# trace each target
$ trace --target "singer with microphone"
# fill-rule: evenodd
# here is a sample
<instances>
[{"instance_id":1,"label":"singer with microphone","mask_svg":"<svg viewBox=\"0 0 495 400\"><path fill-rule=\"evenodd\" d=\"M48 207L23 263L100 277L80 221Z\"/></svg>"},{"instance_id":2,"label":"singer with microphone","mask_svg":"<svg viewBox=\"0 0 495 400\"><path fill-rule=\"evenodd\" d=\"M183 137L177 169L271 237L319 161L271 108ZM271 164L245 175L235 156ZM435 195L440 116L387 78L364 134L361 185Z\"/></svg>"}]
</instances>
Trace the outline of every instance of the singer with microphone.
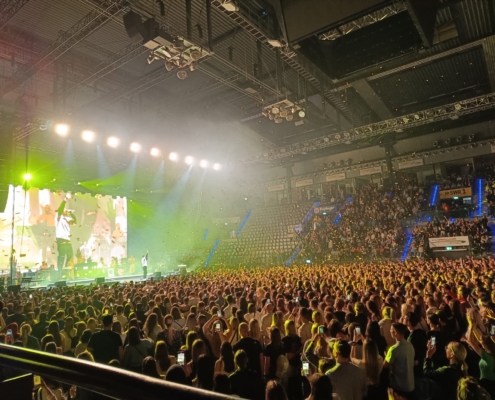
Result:
<instances>
[{"instance_id":1,"label":"singer with microphone","mask_svg":"<svg viewBox=\"0 0 495 400\"><path fill-rule=\"evenodd\" d=\"M73 249L71 241L70 227L76 223L76 218L73 210L65 209L66 201L72 197L68 192L57 211L55 218L56 237L58 254L57 265L58 272L61 276L62 270L73 256Z\"/></svg>"}]
</instances>

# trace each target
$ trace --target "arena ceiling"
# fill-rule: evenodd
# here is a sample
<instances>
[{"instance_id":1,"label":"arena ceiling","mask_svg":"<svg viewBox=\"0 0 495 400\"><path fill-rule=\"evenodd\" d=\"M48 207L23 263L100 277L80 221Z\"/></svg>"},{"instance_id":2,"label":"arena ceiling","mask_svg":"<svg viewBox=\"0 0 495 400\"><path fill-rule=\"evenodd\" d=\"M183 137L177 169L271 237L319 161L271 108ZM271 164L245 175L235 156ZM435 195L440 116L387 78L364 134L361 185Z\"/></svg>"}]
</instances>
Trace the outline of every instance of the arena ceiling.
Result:
<instances>
[{"instance_id":1,"label":"arena ceiling","mask_svg":"<svg viewBox=\"0 0 495 400\"><path fill-rule=\"evenodd\" d=\"M439 108L495 92L495 4L493 0L438 0L433 44L429 47L418 43L414 28L407 20L407 1L384 1L375 23L363 23L363 16L331 30L279 48L273 46L273 39L281 39L274 27L276 18L272 0L238 0L239 12L230 12L217 0L212 0L210 15L206 0L192 0L189 19L185 0L0 0L0 105L3 113L14 113L16 130L35 139L41 120L69 119L76 124L91 124L98 129L110 131L117 121L133 132L144 131L143 135L156 136L159 127L175 126L173 134L161 133L168 142L194 141L195 131L185 136L178 131L182 120L191 118L212 123L219 121L241 127L259 142L258 146L243 148L238 157L246 161L274 163L270 154L288 149L290 145L399 117ZM184 80L178 79L176 68L168 72L161 59L148 64L150 50L128 38L122 16L132 9L144 19L154 17L163 29L170 34L189 38L190 42L207 49L210 43L213 49ZM492 107L485 107L457 118L439 119L423 125L407 127L369 139L352 140L329 147L299 151L276 163L292 162L387 142L493 118ZM305 117L276 123L262 115L262 108L287 98L305 110ZM321 46L331 42L331 57L321 56ZM211 44L209 40L208 19L211 15ZM348 33L344 29L354 22L354 26Z\"/></svg>"}]
</instances>

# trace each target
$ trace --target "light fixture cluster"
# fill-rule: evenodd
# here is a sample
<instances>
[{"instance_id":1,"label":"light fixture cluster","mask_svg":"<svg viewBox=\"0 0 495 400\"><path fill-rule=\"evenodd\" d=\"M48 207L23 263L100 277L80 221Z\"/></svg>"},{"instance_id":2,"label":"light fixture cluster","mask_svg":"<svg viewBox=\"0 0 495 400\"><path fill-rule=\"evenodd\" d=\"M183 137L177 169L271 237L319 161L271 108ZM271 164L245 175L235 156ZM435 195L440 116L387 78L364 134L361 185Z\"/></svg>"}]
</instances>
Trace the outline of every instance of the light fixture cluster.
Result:
<instances>
[{"instance_id":1,"label":"light fixture cluster","mask_svg":"<svg viewBox=\"0 0 495 400\"><path fill-rule=\"evenodd\" d=\"M281 123L285 120L289 122L294 120L295 117L304 118L306 114L304 110L298 105L286 99L264 107L262 111L263 115L276 123Z\"/></svg>"},{"instance_id":2,"label":"light fixture cluster","mask_svg":"<svg viewBox=\"0 0 495 400\"><path fill-rule=\"evenodd\" d=\"M70 131L69 125L61 123L55 125L54 130L57 134L64 137L68 135ZM93 142L96 138L95 132L88 130L83 130L81 133L81 138L88 143ZM107 145L112 148L117 148L120 144L120 139L114 136L109 136L106 141ZM136 142L132 142L129 147L130 151L134 153L139 153L142 149L142 145ZM159 157L163 153L156 147L152 147L149 154L153 157ZM184 158L184 162L189 166L195 165L195 158L189 155ZM206 169L211 165L206 159L201 159L198 164L201 168ZM170 160L176 162L180 160L179 154L172 152L168 155ZM221 169L221 164L217 163L212 163L211 166L213 170L217 171Z\"/></svg>"}]
</instances>

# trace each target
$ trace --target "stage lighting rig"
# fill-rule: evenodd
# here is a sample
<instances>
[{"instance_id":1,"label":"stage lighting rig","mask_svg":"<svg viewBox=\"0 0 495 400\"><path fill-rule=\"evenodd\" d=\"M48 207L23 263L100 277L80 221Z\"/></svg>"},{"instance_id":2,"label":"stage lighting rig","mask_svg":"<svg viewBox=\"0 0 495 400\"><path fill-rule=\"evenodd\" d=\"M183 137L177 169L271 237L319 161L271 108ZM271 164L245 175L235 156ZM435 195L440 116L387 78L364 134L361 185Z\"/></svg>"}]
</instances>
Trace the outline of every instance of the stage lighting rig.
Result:
<instances>
[{"instance_id":1,"label":"stage lighting rig","mask_svg":"<svg viewBox=\"0 0 495 400\"><path fill-rule=\"evenodd\" d=\"M285 120L289 122L294 120L294 117L304 118L306 114L300 105L292 102L287 99L285 99L273 104L263 107L262 113L263 115L276 123L281 123Z\"/></svg>"},{"instance_id":2,"label":"stage lighting rig","mask_svg":"<svg viewBox=\"0 0 495 400\"><path fill-rule=\"evenodd\" d=\"M65 124L57 124L55 127L55 131L58 135L62 136L66 136L69 132L69 126Z\"/></svg>"},{"instance_id":3,"label":"stage lighting rig","mask_svg":"<svg viewBox=\"0 0 495 400\"><path fill-rule=\"evenodd\" d=\"M119 139L115 137L109 137L107 140L108 147L109 146L113 148L116 148L119 144Z\"/></svg>"},{"instance_id":4,"label":"stage lighting rig","mask_svg":"<svg viewBox=\"0 0 495 400\"><path fill-rule=\"evenodd\" d=\"M198 63L202 58L210 55L208 50L189 41L183 37L171 34L162 28L154 18L150 18L142 22L142 17L134 11L129 11L124 17L124 24L130 38L136 41L141 41L144 47L150 50L147 62L150 64L157 60L163 60L165 68L170 71L176 68L180 70L177 75L180 79L187 79L187 74L186 69L193 71L197 69Z\"/></svg>"}]
</instances>

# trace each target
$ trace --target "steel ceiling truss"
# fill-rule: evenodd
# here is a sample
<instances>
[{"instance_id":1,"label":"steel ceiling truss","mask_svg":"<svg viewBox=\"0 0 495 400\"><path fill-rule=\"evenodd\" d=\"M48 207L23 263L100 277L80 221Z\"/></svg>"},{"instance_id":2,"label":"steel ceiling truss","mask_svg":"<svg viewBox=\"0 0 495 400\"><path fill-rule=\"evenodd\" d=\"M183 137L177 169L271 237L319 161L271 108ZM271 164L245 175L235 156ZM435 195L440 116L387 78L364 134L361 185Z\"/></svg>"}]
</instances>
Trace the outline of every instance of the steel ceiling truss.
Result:
<instances>
[{"instance_id":1,"label":"steel ceiling truss","mask_svg":"<svg viewBox=\"0 0 495 400\"><path fill-rule=\"evenodd\" d=\"M0 87L0 97L10 92L18 87L37 72L47 67L88 36L99 28L105 23L110 20L112 16L124 11L128 8L129 0L105 0L99 9L94 9L68 30L59 35L57 39L42 53L35 57L31 62L17 70L14 74L4 81Z\"/></svg>"},{"instance_id":2,"label":"steel ceiling truss","mask_svg":"<svg viewBox=\"0 0 495 400\"><path fill-rule=\"evenodd\" d=\"M386 18L407 10L407 7L405 1L401 0L389 6L388 6L343 25L319 36L319 40L335 40L341 37L357 30L381 21Z\"/></svg>"},{"instance_id":3,"label":"steel ceiling truss","mask_svg":"<svg viewBox=\"0 0 495 400\"><path fill-rule=\"evenodd\" d=\"M149 51L148 49L143 46L141 42L137 43L133 43L120 50L119 52L111 56L106 60L101 63L88 74L89 75L68 89L66 93L67 96L75 92L81 87L90 85L118 69L133 59Z\"/></svg>"},{"instance_id":4,"label":"steel ceiling truss","mask_svg":"<svg viewBox=\"0 0 495 400\"><path fill-rule=\"evenodd\" d=\"M281 59L300 75L302 77L306 79L315 88L317 92L321 92L321 86L320 81L315 75L311 73L302 65L297 61L296 53L289 49L289 47L282 47L284 48L275 47L269 43L269 39L250 19L240 12L230 12L225 10L222 6L222 2L218 0L213 0L212 5L223 14L237 24L257 40L258 40L266 45L274 51L278 48L281 50L280 53ZM353 116L350 110L342 103L338 97L327 88L324 88L324 93L330 103L343 115L350 121L352 121Z\"/></svg>"},{"instance_id":5,"label":"steel ceiling truss","mask_svg":"<svg viewBox=\"0 0 495 400\"><path fill-rule=\"evenodd\" d=\"M5 0L0 2L0 30L4 28L5 26L12 18L25 4L29 2L29 0L17 0L13 1Z\"/></svg>"},{"instance_id":6,"label":"steel ceiling truss","mask_svg":"<svg viewBox=\"0 0 495 400\"><path fill-rule=\"evenodd\" d=\"M343 144L349 144L357 141L392 132L401 132L405 129L411 128L449 119L455 120L461 116L475 113L486 110L495 108L495 92L485 95L430 109L375 123L345 131L323 136L309 140L278 148L250 157L243 159L243 162L249 164L264 161L287 158L321 149Z\"/></svg>"}]
</instances>

